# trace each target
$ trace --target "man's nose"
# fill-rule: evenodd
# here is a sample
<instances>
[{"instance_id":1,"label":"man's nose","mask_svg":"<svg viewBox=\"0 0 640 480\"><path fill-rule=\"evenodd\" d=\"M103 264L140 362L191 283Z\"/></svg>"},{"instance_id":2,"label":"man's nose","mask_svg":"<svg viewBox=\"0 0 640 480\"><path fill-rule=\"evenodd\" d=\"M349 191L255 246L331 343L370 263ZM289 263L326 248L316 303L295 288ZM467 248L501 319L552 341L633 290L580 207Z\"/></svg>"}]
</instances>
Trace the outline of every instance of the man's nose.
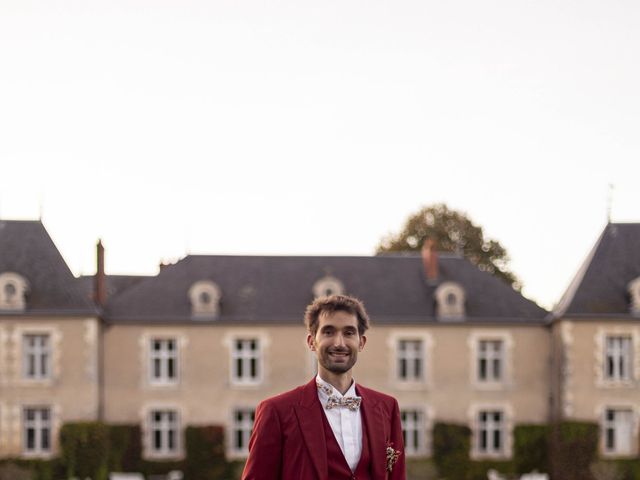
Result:
<instances>
[{"instance_id":1,"label":"man's nose","mask_svg":"<svg viewBox=\"0 0 640 480\"><path fill-rule=\"evenodd\" d=\"M344 346L345 344L345 339L343 334L341 333L337 333L334 338L334 344L337 346Z\"/></svg>"}]
</instances>

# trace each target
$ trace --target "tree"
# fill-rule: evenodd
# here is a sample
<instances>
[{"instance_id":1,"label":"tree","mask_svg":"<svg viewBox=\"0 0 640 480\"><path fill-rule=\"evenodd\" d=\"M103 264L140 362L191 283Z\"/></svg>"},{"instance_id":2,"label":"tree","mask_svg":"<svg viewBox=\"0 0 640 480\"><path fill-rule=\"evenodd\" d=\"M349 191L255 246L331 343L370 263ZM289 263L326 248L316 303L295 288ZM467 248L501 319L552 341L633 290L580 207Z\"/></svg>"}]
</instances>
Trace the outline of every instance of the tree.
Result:
<instances>
[{"instance_id":1,"label":"tree","mask_svg":"<svg viewBox=\"0 0 640 480\"><path fill-rule=\"evenodd\" d=\"M521 286L520 282L514 273L508 270L510 259L506 250L498 241L485 238L481 227L474 224L465 213L449 209L444 203L425 207L409 217L401 231L396 234L390 234L382 239L376 250L377 254L389 252L414 251L420 251L427 237L435 242L437 250L447 252L456 252L461 254L473 263L480 269L488 272L505 281L515 289L520 290Z\"/></svg>"}]
</instances>

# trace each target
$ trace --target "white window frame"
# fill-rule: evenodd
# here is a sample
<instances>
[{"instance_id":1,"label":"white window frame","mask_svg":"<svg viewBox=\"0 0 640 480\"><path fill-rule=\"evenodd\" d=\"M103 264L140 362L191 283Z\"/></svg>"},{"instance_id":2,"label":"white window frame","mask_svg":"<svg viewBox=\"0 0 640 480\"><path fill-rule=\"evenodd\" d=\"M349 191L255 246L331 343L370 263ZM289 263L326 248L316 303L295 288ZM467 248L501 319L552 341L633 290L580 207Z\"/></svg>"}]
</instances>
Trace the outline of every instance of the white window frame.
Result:
<instances>
[{"instance_id":1,"label":"white window frame","mask_svg":"<svg viewBox=\"0 0 640 480\"><path fill-rule=\"evenodd\" d=\"M248 446L255 420L255 407L240 407L233 409L228 438L229 439L228 447L229 457L234 459L245 458L248 456ZM238 445L238 438L240 441L240 445Z\"/></svg>"},{"instance_id":2,"label":"white window frame","mask_svg":"<svg viewBox=\"0 0 640 480\"><path fill-rule=\"evenodd\" d=\"M343 294L345 290L344 284L337 278L331 275L327 275L322 278L316 281L312 287L312 291L315 298L326 296Z\"/></svg>"},{"instance_id":3,"label":"white window frame","mask_svg":"<svg viewBox=\"0 0 640 480\"><path fill-rule=\"evenodd\" d=\"M513 410L510 404L506 403L497 403L495 404L475 404L471 405L468 412L470 425L472 432L471 459L475 460L492 459L502 460L511 458L513 447L513 421L514 417ZM490 418L483 421L481 417L483 413L498 413L502 416L500 420L497 424L494 418ZM496 448L492 445L493 441L492 434L496 431L500 431L500 447ZM481 444L483 430L487 432L487 443L484 449Z\"/></svg>"},{"instance_id":4,"label":"white window frame","mask_svg":"<svg viewBox=\"0 0 640 480\"><path fill-rule=\"evenodd\" d=\"M594 382L596 387L604 389L632 389L636 387L640 381L640 326L622 325L609 325L598 327L594 335L594 343L593 358L595 359L594 370ZM627 355L627 359L622 359L626 372L621 372L618 366L612 376L608 376L608 338L624 337L632 339L630 347L622 347L630 349L625 352L618 351L621 355Z\"/></svg>"},{"instance_id":5,"label":"white window frame","mask_svg":"<svg viewBox=\"0 0 640 480\"><path fill-rule=\"evenodd\" d=\"M478 414L475 439L476 445L476 450L479 455L489 457L498 457L503 456L505 448L505 440L506 436L505 429L505 415L503 411L498 409L480 410ZM499 446L495 447L495 436L497 432L499 438ZM483 437L485 441L485 445L483 448ZM495 416L500 416L497 421Z\"/></svg>"},{"instance_id":6,"label":"white window frame","mask_svg":"<svg viewBox=\"0 0 640 480\"><path fill-rule=\"evenodd\" d=\"M152 385L176 385L179 381L179 346L180 342L176 337L154 336L149 339L149 366L149 383ZM173 375L170 375L169 365L173 361ZM160 348L155 350L155 343L160 342ZM156 361L159 367L159 374L156 374ZM173 349L168 348L171 343L173 343Z\"/></svg>"},{"instance_id":7,"label":"white window frame","mask_svg":"<svg viewBox=\"0 0 640 480\"><path fill-rule=\"evenodd\" d=\"M398 338L396 349L396 373L398 381L403 382L425 382L425 343L422 339L416 338ZM404 375L403 372L403 365L404 367Z\"/></svg>"},{"instance_id":8,"label":"white window frame","mask_svg":"<svg viewBox=\"0 0 640 480\"><path fill-rule=\"evenodd\" d=\"M191 304L191 311L193 316L197 318L216 318L220 313L220 309L221 289L216 283L209 280L202 280L194 283L189 289L188 294Z\"/></svg>"},{"instance_id":9,"label":"white window frame","mask_svg":"<svg viewBox=\"0 0 640 480\"><path fill-rule=\"evenodd\" d=\"M479 339L477 348L476 375L477 381L483 383L499 383L503 382L505 373L505 342L501 339ZM483 378L481 365L484 363L485 368L484 371L485 373ZM494 348L497 344L498 348Z\"/></svg>"},{"instance_id":10,"label":"white window frame","mask_svg":"<svg viewBox=\"0 0 640 480\"><path fill-rule=\"evenodd\" d=\"M22 447L23 455L27 457L43 457L50 456L53 450L52 441L53 443L53 409L48 406L24 406L22 410L22 437L23 435ZM33 447L28 446L29 438L28 431L34 429L34 443ZM27 419L29 412L33 412L35 419ZM47 418L43 418L45 411ZM45 444L45 437L47 446Z\"/></svg>"},{"instance_id":11,"label":"white window frame","mask_svg":"<svg viewBox=\"0 0 640 480\"><path fill-rule=\"evenodd\" d=\"M389 381L391 386L400 390L421 391L427 390L432 387L433 373L432 351L434 344L434 340L431 333L422 329L404 329L400 330L391 331L387 338L387 343L389 359ZM400 341L416 341L420 342L421 348L421 376L418 378L414 375L402 378L400 374L400 363L402 358L408 358L400 350ZM410 356L416 357L412 353Z\"/></svg>"},{"instance_id":12,"label":"white window frame","mask_svg":"<svg viewBox=\"0 0 640 480\"><path fill-rule=\"evenodd\" d=\"M25 296L29 292L30 288L29 282L20 274L13 272L4 272L0 274L0 310L19 311L24 311L26 308L26 300ZM9 294L8 289L14 290Z\"/></svg>"},{"instance_id":13,"label":"white window frame","mask_svg":"<svg viewBox=\"0 0 640 480\"><path fill-rule=\"evenodd\" d=\"M638 414L632 405L608 405L602 408L601 423L601 451L605 457L633 457L637 451L638 421ZM616 445L620 440L626 428L628 436L627 441L627 449L622 449L621 445ZM631 417L626 419L615 419L616 414L623 414L624 413ZM609 438L609 434L613 434L613 445L610 445ZM609 413L613 413L614 419L609 419Z\"/></svg>"},{"instance_id":14,"label":"white window frame","mask_svg":"<svg viewBox=\"0 0 640 480\"><path fill-rule=\"evenodd\" d=\"M230 367L231 380L234 385L254 385L262 383L263 373L263 360L261 340L259 337L247 335L245 336L237 336L232 339L231 348L231 369ZM254 369L256 374L251 375L252 365L251 361L255 361ZM255 348L249 347L253 343Z\"/></svg>"},{"instance_id":15,"label":"white window frame","mask_svg":"<svg viewBox=\"0 0 640 480\"><path fill-rule=\"evenodd\" d=\"M513 360L514 342L512 332L502 329L475 329L470 332L468 339L470 367L470 383L475 389L482 390L504 390L509 388L513 383ZM483 357L490 364L496 357L500 362L501 375L499 379L495 374L495 370L491 367L491 372L484 379L480 377L480 362ZM497 355L495 351L490 354L481 351L481 343L486 341L493 342L500 342L501 350Z\"/></svg>"},{"instance_id":16,"label":"white window frame","mask_svg":"<svg viewBox=\"0 0 640 480\"><path fill-rule=\"evenodd\" d=\"M154 408L149 410L148 425L148 433L147 450L149 458L177 458L181 456L182 448L182 435L180 413L177 409L165 408ZM160 445L156 446L155 439L156 431L160 431ZM170 438L173 433L173 446L170 446ZM159 415L160 419L154 418Z\"/></svg>"},{"instance_id":17,"label":"white window frame","mask_svg":"<svg viewBox=\"0 0 640 480\"><path fill-rule=\"evenodd\" d=\"M633 337L629 335L606 335L604 341L604 370L603 374L605 381L612 382L629 382L632 378Z\"/></svg>"},{"instance_id":18,"label":"white window frame","mask_svg":"<svg viewBox=\"0 0 640 480\"><path fill-rule=\"evenodd\" d=\"M32 332L24 332L22 335L22 378L26 380L48 380L52 378L52 339L50 333ZM44 340L41 344L33 345L29 345L29 339ZM30 371L31 360L33 360L34 371Z\"/></svg>"},{"instance_id":19,"label":"white window frame","mask_svg":"<svg viewBox=\"0 0 640 480\"><path fill-rule=\"evenodd\" d=\"M425 409L420 408L409 407L400 409L400 413L404 443L405 452L408 457L415 457L424 456L428 454L427 443L427 426ZM413 437L411 441L409 439Z\"/></svg>"},{"instance_id":20,"label":"white window frame","mask_svg":"<svg viewBox=\"0 0 640 480\"><path fill-rule=\"evenodd\" d=\"M455 282L444 282L437 287L434 293L436 304L436 316L439 321L460 321L464 319L466 314L465 309L465 290L461 285Z\"/></svg>"}]
</instances>

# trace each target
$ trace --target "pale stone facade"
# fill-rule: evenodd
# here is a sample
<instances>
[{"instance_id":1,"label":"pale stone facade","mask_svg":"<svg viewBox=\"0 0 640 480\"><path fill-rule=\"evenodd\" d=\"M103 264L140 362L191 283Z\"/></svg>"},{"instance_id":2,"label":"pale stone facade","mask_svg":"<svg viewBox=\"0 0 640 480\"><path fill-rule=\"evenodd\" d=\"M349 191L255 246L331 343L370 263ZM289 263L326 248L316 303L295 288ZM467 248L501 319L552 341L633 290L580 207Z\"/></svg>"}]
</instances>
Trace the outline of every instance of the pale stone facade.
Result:
<instances>
[{"instance_id":1,"label":"pale stone facade","mask_svg":"<svg viewBox=\"0 0 640 480\"><path fill-rule=\"evenodd\" d=\"M65 422L99 420L114 424L141 424L144 456L149 459L175 459L184 456L184 428L189 425L224 425L228 458L244 458L256 406L263 399L305 383L315 375L314 357L307 347L302 319L304 308L317 294L343 292L363 298L374 323L355 369L356 382L395 396L400 404L408 456L430 456L432 427L437 421L469 425L473 434L471 456L476 459L506 459L512 456L514 427L523 424L544 424L552 420L596 421L601 427L601 454L612 458L637 456L640 425L640 332L633 287L640 271L630 260L627 274L610 293L600 295L585 266L552 316L459 257L442 255L440 267L427 264L438 258L434 252L422 257L188 257L151 278L105 277L95 287L106 304L93 304L93 278L73 279L39 221L26 224L7 222L8 227L43 236L41 244L52 264L40 272L32 266L12 263L13 258L32 258L28 255L0 256L0 274L10 272L5 278L29 288L9 288L5 293L19 296L0 309L0 456L47 457L58 454L58 430ZM604 261L593 252L585 265ZM603 312L593 315L592 304Z\"/></svg>"},{"instance_id":2,"label":"pale stone facade","mask_svg":"<svg viewBox=\"0 0 640 480\"><path fill-rule=\"evenodd\" d=\"M640 319L637 313L635 290L640 269L640 224L610 223L606 227L553 314L552 335L552 388L553 394L552 417L556 419L595 422L600 426L600 455L606 458L636 458L640 449Z\"/></svg>"},{"instance_id":3,"label":"pale stone facade","mask_svg":"<svg viewBox=\"0 0 640 480\"><path fill-rule=\"evenodd\" d=\"M109 328L104 337L104 387L105 421L112 423L139 423L146 427L148 413L154 409L169 408L178 411L181 425L222 424L231 429L233 412L238 409L254 409L261 400L307 382L315 373L305 340L306 332L301 322L300 325L264 327L208 325L198 326L176 326L117 325ZM375 326L367 333L368 341L355 369L357 382L396 396L402 409L420 412L424 423L421 427L423 455L430 452L430 427L436 420L466 424L473 429L476 422L475 412L486 407L508 412L509 426L524 423L544 423L548 420L549 333L545 326L507 328L488 325L471 329L458 325L446 325L423 328L412 326ZM256 339L259 345L259 373L255 382L242 385L231 377L234 339ZM176 382L154 386L151 370L150 346L154 339L176 339ZM478 344L483 339L498 339L506 344L503 361L504 377L502 381L484 382L477 378ZM419 341L425 346L424 355L420 358L425 374L419 381L404 381L398 373L398 343L404 340ZM234 457L235 451L230 445L229 454ZM505 427L506 441L511 430ZM503 456L509 457L508 446Z\"/></svg>"},{"instance_id":4,"label":"pale stone facade","mask_svg":"<svg viewBox=\"0 0 640 480\"><path fill-rule=\"evenodd\" d=\"M559 321L553 328L560 333L553 338L560 344L556 350L562 355L556 360L561 378L556 417L571 420L596 422L601 426L602 432L600 444L600 454L609 457L625 457L637 455L638 448L640 409L640 323L631 321L622 321L612 322L606 319L574 319ZM606 434L607 412L626 412L624 422L629 428L628 436L621 440L622 444L620 448L606 448ZM607 339L620 339L624 345L629 345L628 349L607 352ZM619 365L623 365L621 370L613 368L611 372L607 372L607 363L612 360L620 360ZM615 354L615 359L609 358L611 354Z\"/></svg>"},{"instance_id":5,"label":"pale stone facade","mask_svg":"<svg viewBox=\"0 0 640 480\"><path fill-rule=\"evenodd\" d=\"M0 321L0 387L2 391L0 403L0 456L48 457L56 453L59 427L66 422L95 420L99 414L99 379L98 375L99 353L99 320L95 318L20 318L2 317ZM25 417L27 409L48 410L50 418L44 419L50 430L50 446L46 446L47 440L36 439L32 449L27 444L25 425ZM46 351L35 352L36 360L46 366L38 372L29 372L30 352L26 341L30 338L46 339Z\"/></svg>"}]
</instances>

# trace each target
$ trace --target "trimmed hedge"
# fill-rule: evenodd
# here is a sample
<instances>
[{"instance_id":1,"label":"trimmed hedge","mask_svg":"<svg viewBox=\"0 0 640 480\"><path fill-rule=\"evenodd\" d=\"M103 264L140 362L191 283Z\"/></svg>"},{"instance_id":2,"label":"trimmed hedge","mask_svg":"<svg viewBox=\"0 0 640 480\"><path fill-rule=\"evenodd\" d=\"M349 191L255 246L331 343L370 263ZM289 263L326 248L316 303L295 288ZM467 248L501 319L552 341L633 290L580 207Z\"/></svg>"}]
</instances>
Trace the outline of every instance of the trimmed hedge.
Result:
<instances>
[{"instance_id":1,"label":"trimmed hedge","mask_svg":"<svg viewBox=\"0 0 640 480\"><path fill-rule=\"evenodd\" d=\"M65 424L60 431L61 458L45 460L4 459L0 461L0 480L58 480L72 476L79 478L90 477L94 480L105 479L110 471L140 472L146 475L165 474L172 470L181 470L187 480L239 479L245 462L228 462L225 457L223 428L218 426L187 426L184 433L185 459L181 461L146 461L142 459L141 428L137 425L107 425L95 422ZM441 480L486 480L486 472L491 468L511 477L536 470L551 473L552 480L596 480L589 468L596 462L606 465L614 465L622 480L640 480L640 462L637 458L624 460L598 460L597 451L599 435L598 424L583 422L562 422L551 425L519 425L514 428L513 460L507 461L472 461L469 456L471 441L471 430L465 425L435 423L433 430L433 456L431 460L408 460L408 478L435 478L434 465Z\"/></svg>"},{"instance_id":2,"label":"trimmed hedge","mask_svg":"<svg viewBox=\"0 0 640 480\"><path fill-rule=\"evenodd\" d=\"M108 476L108 459L110 443L109 426L99 422L80 422L78 423L68 423L62 426L60 433L61 460L66 470L67 478L75 477L84 478L89 477L95 480L106 480Z\"/></svg>"},{"instance_id":3,"label":"trimmed hedge","mask_svg":"<svg viewBox=\"0 0 640 480\"><path fill-rule=\"evenodd\" d=\"M507 475L512 475L532 472L535 468L539 471L547 471L547 440L548 430L546 426L530 425L517 426L514 431L514 456L512 460L494 460L472 461L469 456L471 441L471 431L467 426L443 423L435 423L433 431L433 459L441 476L449 480L486 480L488 470L493 469Z\"/></svg>"},{"instance_id":4,"label":"trimmed hedge","mask_svg":"<svg viewBox=\"0 0 640 480\"><path fill-rule=\"evenodd\" d=\"M134 472L139 471L141 462L142 454L141 429L138 425L117 424L109 427L110 448L108 458L109 471L114 472Z\"/></svg>"},{"instance_id":5,"label":"trimmed hedge","mask_svg":"<svg viewBox=\"0 0 640 480\"><path fill-rule=\"evenodd\" d=\"M185 435L186 458L184 468L185 479L194 480L205 480L221 478L228 471L228 466L225 459L224 440L224 428L217 426L193 427L186 427Z\"/></svg>"},{"instance_id":6,"label":"trimmed hedge","mask_svg":"<svg viewBox=\"0 0 640 480\"><path fill-rule=\"evenodd\" d=\"M616 460L606 461L606 463L611 463L617 466L617 470L621 476L621 480L636 480L640 479L640 461L636 458L637 459L632 459Z\"/></svg>"},{"instance_id":7,"label":"trimmed hedge","mask_svg":"<svg viewBox=\"0 0 640 480\"><path fill-rule=\"evenodd\" d=\"M542 472L549 472L549 459L548 457L550 428L546 425L519 425L514 428L513 437L514 437L513 460L516 473L521 474L529 473L535 470Z\"/></svg>"},{"instance_id":8,"label":"trimmed hedge","mask_svg":"<svg viewBox=\"0 0 640 480\"><path fill-rule=\"evenodd\" d=\"M0 460L0 480L21 480L25 477L29 480L58 480L65 477L65 469L59 459L43 460L29 460L8 458ZM26 477L26 472L30 475Z\"/></svg>"},{"instance_id":9,"label":"trimmed hedge","mask_svg":"<svg viewBox=\"0 0 640 480\"><path fill-rule=\"evenodd\" d=\"M465 479L470 465L469 450L470 452L471 431L467 426L437 422L433 428L433 458L440 475L447 479L454 480Z\"/></svg>"},{"instance_id":10,"label":"trimmed hedge","mask_svg":"<svg viewBox=\"0 0 640 480\"><path fill-rule=\"evenodd\" d=\"M593 479L589 466L597 459L599 428L596 423L588 422L562 422L551 425L550 446L550 468L552 478L562 480L589 480Z\"/></svg>"},{"instance_id":11,"label":"trimmed hedge","mask_svg":"<svg viewBox=\"0 0 640 480\"><path fill-rule=\"evenodd\" d=\"M177 461L151 461L142 459L141 428L136 425L107 425L95 422L65 424L60 432L61 460L64 470L63 476L83 478L90 477L94 480L105 480L110 472L140 472L146 476L151 475L165 474L173 470L180 470L188 480L214 480L228 477L238 467L233 463L227 462L225 458L224 441L224 428L217 426L190 427L185 428L185 459ZM54 480L42 477L36 480Z\"/></svg>"}]
</instances>

